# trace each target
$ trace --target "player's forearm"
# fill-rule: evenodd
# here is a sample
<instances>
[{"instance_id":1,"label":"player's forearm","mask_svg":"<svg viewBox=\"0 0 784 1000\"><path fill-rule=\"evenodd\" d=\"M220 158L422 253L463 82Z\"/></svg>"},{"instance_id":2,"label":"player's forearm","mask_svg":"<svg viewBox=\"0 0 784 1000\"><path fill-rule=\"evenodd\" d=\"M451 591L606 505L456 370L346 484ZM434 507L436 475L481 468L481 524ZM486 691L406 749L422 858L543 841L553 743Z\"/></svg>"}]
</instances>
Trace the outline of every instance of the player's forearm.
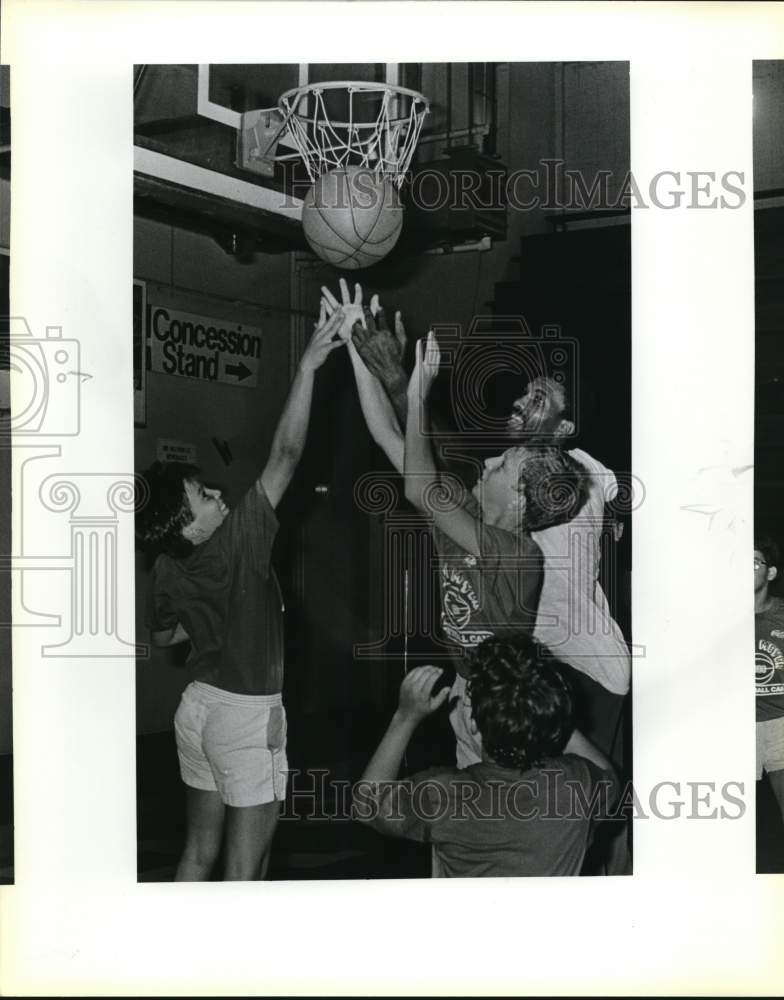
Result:
<instances>
[{"instance_id":1,"label":"player's forearm","mask_svg":"<svg viewBox=\"0 0 784 1000\"><path fill-rule=\"evenodd\" d=\"M386 732L363 774L361 780L373 782L392 781L397 778L402 760L408 744L416 728L416 723L404 716L399 711L394 714Z\"/></svg>"},{"instance_id":2,"label":"player's forearm","mask_svg":"<svg viewBox=\"0 0 784 1000\"><path fill-rule=\"evenodd\" d=\"M299 460L305 445L311 409L314 379L314 374L311 369L300 366L294 379L285 405L277 426L270 452L272 456L285 456L295 463Z\"/></svg>"},{"instance_id":3,"label":"player's forearm","mask_svg":"<svg viewBox=\"0 0 784 1000\"><path fill-rule=\"evenodd\" d=\"M382 381L383 386L401 428L405 431L407 425L408 415L407 392L407 379L401 366L399 372L386 376Z\"/></svg>"},{"instance_id":4,"label":"player's forearm","mask_svg":"<svg viewBox=\"0 0 784 1000\"><path fill-rule=\"evenodd\" d=\"M590 741L579 730L575 729L572 734L563 752L577 755L586 758L601 769L613 772L613 767L611 761Z\"/></svg>"},{"instance_id":5,"label":"player's forearm","mask_svg":"<svg viewBox=\"0 0 784 1000\"><path fill-rule=\"evenodd\" d=\"M397 420L402 428L405 429L407 418L407 392L408 378L396 349L392 350L393 337L387 330L388 339L384 339L376 330L371 336L358 330L354 344L360 358L370 374L376 378L382 386L392 406Z\"/></svg>"},{"instance_id":6,"label":"player's forearm","mask_svg":"<svg viewBox=\"0 0 784 1000\"><path fill-rule=\"evenodd\" d=\"M397 472L403 473L404 439L389 399L379 382L368 370L354 348L350 344L349 353L354 370L361 408L369 431L374 440L382 449Z\"/></svg>"},{"instance_id":7,"label":"player's forearm","mask_svg":"<svg viewBox=\"0 0 784 1000\"><path fill-rule=\"evenodd\" d=\"M427 420L428 416L426 400L417 393L409 392L407 401L408 409L405 442L404 471L405 479L405 493L407 500L419 509L424 510L426 506L424 498L437 476L430 441L427 435Z\"/></svg>"}]
</instances>

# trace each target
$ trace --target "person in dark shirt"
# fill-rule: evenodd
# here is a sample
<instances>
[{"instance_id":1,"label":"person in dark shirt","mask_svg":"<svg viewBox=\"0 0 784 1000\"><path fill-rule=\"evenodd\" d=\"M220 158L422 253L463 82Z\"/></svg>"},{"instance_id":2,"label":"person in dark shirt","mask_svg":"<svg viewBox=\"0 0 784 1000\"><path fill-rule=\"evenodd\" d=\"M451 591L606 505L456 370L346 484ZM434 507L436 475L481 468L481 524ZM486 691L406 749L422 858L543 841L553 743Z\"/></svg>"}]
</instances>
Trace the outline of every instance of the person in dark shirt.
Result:
<instances>
[{"instance_id":1,"label":"person in dark shirt","mask_svg":"<svg viewBox=\"0 0 784 1000\"><path fill-rule=\"evenodd\" d=\"M376 295L372 297L369 311L362 308L362 286L355 285L353 302L343 279L339 287L346 324L351 324L350 356L368 429L397 471L406 473L406 497L431 519L441 593L441 627L455 666L450 718L456 737L458 767L480 761L480 747L467 722L469 715L464 698L465 654L485 638L531 634L572 668L582 730L608 755L621 748L622 704L630 685L631 657L624 636L614 619L599 579L602 538L608 503L617 493L616 475L584 451L565 447L575 427L567 417L569 405L564 385L543 373L530 379L512 405L506 428L508 446L503 453L487 460L481 480L469 495L458 479L435 467L431 435L423 428L434 428L428 396L438 365L438 344L429 337L425 364L417 347L418 379L409 381L402 364L406 334L398 312L391 331ZM630 862L623 835L615 837L610 866L614 872L628 871ZM338 298L322 287L328 309L338 307Z\"/></svg>"},{"instance_id":2,"label":"person in dark shirt","mask_svg":"<svg viewBox=\"0 0 784 1000\"><path fill-rule=\"evenodd\" d=\"M456 479L437 470L429 433L429 396L440 366L440 353L432 330L426 343L417 342L416 363L407 388L408 413L404 438L383 389L363 364L351 340L348 344L363 411L370 431L397 470L404 473L406 499L430 519L439 565L442 628L457 674L449 696L453 709L449 717L455 733L458 766L466 766L482 759L478 738L468 725L469 714L464 694L469 651L491 636L504 637L533 633L543 576L543 555L530 533L572 519L588 499L587 476L581 466L558 448L512 448L486 461L484 470L469 496Z\"/></svg>"},{"instance_id":3,"label":"person in dark shirt","mask_svg":"<svg viewBox=\"0 0 784 1000\"><path fill-rule=\"evenodd\" d=\"M439 708L447 698L446 688L432 695L441 670L431 665L412 669L401 685L398 707L379 746L354 789L354 817L385 834L432 844L434 855L434 875L444 877L578 875L596 822L610 811L618 796L618 783L607 758L573 727L573 694L562 665L529 637L521 636L512 641L486 640L472 652L468 689L472 726L481 734L482 760L463 769L443 766L418 773L406 781L396 780L405 749L419 722Z\"/></svg>"},{"instance_id":4,"label":"person in dark shirt","mask_svg":"<svg viewBox=\"0 0 784 1000\"><path fill-rule=\"evenodd\" d=\"M551 470L556 473L578 469L587 482L587 499L567 517L542 525L528 515L529 530L545 561L534 636L582 675L579 679L585 695L597 710L589 715L607 715L606 723L594 735L605 742L616 731L623 698L630 688L631 658L624 636L613 616L599 579L602 532L619 489L614 473L582 449L567 448L568 438L576 432L574 422L566 417L570 407L565 384L542 372L525 383L521 396L513 401L506 425L508 450L490 462L500 466L505 460L538 450L549 458ZM395 313L393 333L376 294L370 300L370 314L363 310L363 289L356 283L352 300L347 283L341 278L340 289L345 324L351 327L350 350L365 415L371 432L397 470L402 471L403 435L408 423L408 380L402 362L407 337L400 313ZM328 310L338 308L338 299L324 286L322 290ZM560 470L553 458L554 448L563 453ZM374 379L383 387L383 394L372 393ZM459 599L454 608L459 614L464 603ZM502 351L497 357L501 366L505 359ZM529 461L526 478L533 467ZM452 361L453 379L457 369ZM448 633L450 622L443 622Z\"/></svg>"},{"instance_id":5,"label":"person in dark shirt","mask_svg":"<svg viewBox=\"0 0 784 1000\"><path fill-rule=\"evenodd\" d=\"M780 558L778 545L769 537L760 537L755 540L754 561L756 718L757 780L761 780L763 769L766 773L784 819L784 600L770 593L770 586L777 577Z\"/></svg>"},{"instance_id":6,"label":"person in dark shirt","mask_svg":"<svg viewBox=\"0 0 784 1000\"><path fill-rule=\"evenodd\" d=\"M269 559L278 524L275 510L291 479L305 445L315 373L332 351L344 343L337 335L343 318L340 310L328 319L323 309L312 338L304 352L276 430L264 471L231 512L217 491L204 487L194 466L176 463L156 463L146 474L146 488L140 516L142 542L160 551L155 563L147 617L153 645L166 646L190 640L188 664L191 681L184 691L174 720L181 774L187 790L187 830L185 847L175 875L177 881L207 881L225 840L224 880L251 880L264 877L286 783L286 719L281 697L283 678L283 629L281 592Z\"/></svg>"}]
</instances>

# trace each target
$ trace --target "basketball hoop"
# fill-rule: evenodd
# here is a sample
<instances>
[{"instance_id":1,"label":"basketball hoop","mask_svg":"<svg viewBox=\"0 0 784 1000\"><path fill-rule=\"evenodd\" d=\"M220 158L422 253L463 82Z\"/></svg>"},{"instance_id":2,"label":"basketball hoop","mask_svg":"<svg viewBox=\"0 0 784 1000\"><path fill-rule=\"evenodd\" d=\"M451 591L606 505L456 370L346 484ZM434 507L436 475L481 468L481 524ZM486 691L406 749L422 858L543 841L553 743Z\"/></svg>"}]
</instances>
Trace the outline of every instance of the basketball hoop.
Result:
<instances>
[{"instance_id":1,"label":"basketball hoop","mask_svg":"<svg viewBox=\"0 0 784 1000\"><path fill-rule=\"evenodd\" d=\"M311 185L302 202L303 233L312 250L325 261L346 270L371 266L385 257L394 247L402 228L403 207L399 195L430 105L421 93L389 83L350 81L305 84L282 93L276 108L261 109L244 113L238 133L237 165L272 178L276 164L303 160Z\"/></svg>"},{"instance_id":2,"label":"basketball hoop","mask_svg":"<svg viewBox=\"0 0 784 1000\"><path fill-rule=\"evenodd\" d=\"M423 95L413 90L385 83L351 81L306 84L285 92L279 99L278 108L283 117L280 129L298 150L312 182L326 172L339 168L354 166L372 169L377 179L388 178L400 189L411 161L429 105ZM297 154L277 154L278 161L293 159Z\"/></svg>"}]
</instances>

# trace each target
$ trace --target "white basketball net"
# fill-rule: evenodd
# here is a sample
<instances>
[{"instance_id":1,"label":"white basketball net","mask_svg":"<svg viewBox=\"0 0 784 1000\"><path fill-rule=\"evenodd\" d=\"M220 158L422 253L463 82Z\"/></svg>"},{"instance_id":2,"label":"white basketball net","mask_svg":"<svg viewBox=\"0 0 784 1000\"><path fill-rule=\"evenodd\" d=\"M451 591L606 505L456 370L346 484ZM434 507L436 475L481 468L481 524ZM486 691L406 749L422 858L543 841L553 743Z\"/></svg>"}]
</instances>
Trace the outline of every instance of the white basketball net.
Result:
<instances>
[{"instance_id":1,"label":"white basketball net","mask_svg":"<svg viewBox=\"0 0 784 1000\"><path fill-rule=\"evenodd\" d=\"M425 98L415 91L386 84L341 82L324 84L309 84L287 92L279 99L279 108L284 116L284 127L303 160L311 182L327 171L350 165L373 169L377 180L387 176L399 189L409 167L429 106ZM325 92L343 90L348 96L347 121L331 121L325 102ZM381 103L372 121L363 120L361 111L366 110L368 99L374 97Z\"/></svg>"}]
</instances>

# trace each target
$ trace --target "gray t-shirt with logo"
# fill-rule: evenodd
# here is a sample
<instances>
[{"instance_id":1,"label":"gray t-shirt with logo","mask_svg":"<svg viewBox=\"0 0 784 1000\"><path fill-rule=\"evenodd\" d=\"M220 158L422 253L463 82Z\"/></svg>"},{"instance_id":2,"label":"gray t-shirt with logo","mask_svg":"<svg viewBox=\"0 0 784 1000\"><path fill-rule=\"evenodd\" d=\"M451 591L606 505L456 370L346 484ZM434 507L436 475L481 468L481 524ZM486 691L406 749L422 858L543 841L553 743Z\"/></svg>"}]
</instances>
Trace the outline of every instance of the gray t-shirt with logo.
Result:
<instances>
[{"instance_id":1,"label":"gray t-shirt with logo","mask_svg":"<svg viewBox=\"0 0 784 1000\"><path fill-rule=\"evenodd\" d=\"M755 656L756 716L757 722L784 717L784 599L773 597L767 610L755 615L755 631L756 645Z\"/></svg>"}]
</instances>

